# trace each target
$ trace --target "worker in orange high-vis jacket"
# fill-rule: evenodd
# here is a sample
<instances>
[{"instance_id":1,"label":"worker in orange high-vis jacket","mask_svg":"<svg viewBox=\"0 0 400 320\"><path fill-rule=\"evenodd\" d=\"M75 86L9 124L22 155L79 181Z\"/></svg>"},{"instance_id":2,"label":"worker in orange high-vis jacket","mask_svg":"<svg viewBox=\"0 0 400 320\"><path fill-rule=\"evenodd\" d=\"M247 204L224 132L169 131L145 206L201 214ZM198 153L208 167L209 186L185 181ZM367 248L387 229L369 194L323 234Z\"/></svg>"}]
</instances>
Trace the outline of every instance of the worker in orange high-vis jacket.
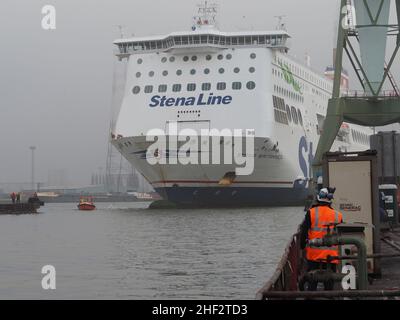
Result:
<instances>
[{"instance_id":1,"label":"worker in orange high-vis jacket","mask_svg":"<svg viewBox=\"0 0 400 320\"><path fill-rule=\"evenodd\" d=\"M317 203L310 208L307 212L302 230L301 241L301 247L305 250L307 262L307 271L315 270L321 268L336 271L338 260L328 262L327 260L328 256L339 256L338 246L326 247L322 247L312 246L308 241L315 239L321 239L327 235L329 225L342 223L343 221L342 213L333 209L331 206L333 198L334 188L322 188L317 195ZM328 281L324 283L325 290L333 290L333 281ZM316 291L318 283L309 283L308 291ZM333 226L331 226L331 231L333 230Z\"/></svg>"}]
</instances>

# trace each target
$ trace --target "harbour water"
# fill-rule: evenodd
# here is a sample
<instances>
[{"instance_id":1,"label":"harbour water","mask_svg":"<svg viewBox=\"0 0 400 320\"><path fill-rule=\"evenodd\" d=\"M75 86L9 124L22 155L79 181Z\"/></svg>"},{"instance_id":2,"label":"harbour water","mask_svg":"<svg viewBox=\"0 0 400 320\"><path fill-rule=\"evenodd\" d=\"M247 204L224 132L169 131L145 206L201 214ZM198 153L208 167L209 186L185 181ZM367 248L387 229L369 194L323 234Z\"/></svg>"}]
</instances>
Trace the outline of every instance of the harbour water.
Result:
<instances>
[{"instance_id":1,"label":"harbour water","mask_svg":"<svg viewBox=\"0 0 400 320\"><path fill-rule=\"evenodd\" d=\"M0 299L214 299L253 299L257 290L272 275L288 241L303 218L303 208L290 207L282 208L270 208L151 210L147 209L148 203L98 203L98 210L91 212L78 211L73 203L60 204L46 204L37 215L5 215L0 217ZM56 270L56 290L43 290L41 269L44 265L53 265Z\"/></svg>"}]
</instances>

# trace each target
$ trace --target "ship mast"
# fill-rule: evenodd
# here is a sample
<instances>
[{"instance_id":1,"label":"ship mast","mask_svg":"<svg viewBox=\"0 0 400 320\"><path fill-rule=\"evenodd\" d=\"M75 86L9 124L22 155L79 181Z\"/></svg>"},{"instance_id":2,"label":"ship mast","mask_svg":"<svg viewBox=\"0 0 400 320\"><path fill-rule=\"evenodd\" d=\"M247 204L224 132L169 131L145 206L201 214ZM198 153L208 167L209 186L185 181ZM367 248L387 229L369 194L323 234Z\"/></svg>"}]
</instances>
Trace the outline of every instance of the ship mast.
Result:
<instances>
[{"instance_id":1,"label":"ship mast","mask_svg":"<svg viewBox=\"0 0 400 320\"><path fill-rule=\"evenodd\" d=\"M218 9L218 5L214 3L209 4L207 0L203 3L198 5L198 13L194 18L194 24L192 28L193 32L194 31L198 29L212 28L216 28L217 24L216 15L217 17Z\"/></svg>"},{"instance_id":2,"label":"ship mast","mask_svg":"<svg viewBox=\"0 0 400 320\"><path fill-rule=\"evenodd\" d=\"M286 25L283 21L286 16L284 15L277 15L279 16L274 16L274 18L278 19L278 25L276 26L276 30L280 30L287 31L286 26Z\"/></svg>"}]
</instances>

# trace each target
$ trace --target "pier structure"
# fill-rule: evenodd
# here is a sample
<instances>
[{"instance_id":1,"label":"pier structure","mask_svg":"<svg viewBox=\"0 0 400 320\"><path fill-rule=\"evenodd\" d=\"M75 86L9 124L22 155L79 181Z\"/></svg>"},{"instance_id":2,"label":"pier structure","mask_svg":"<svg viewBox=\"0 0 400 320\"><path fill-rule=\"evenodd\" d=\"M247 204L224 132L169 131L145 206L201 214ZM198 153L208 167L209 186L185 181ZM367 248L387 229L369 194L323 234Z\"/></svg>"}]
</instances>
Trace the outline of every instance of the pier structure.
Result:
<instances>
[{"instance_id":1,"label":"pier structure","mask_svg":"<svg viewBox=\"0 0 400 320\"><path fill-rule=\"evenodd\" d=\"M0 203L0 215L9 214L32 214L37 213L37 211L40 207L44 205L43 201L38 200L36 201L31 201L24 203Z\"/></svg>"},{"instance_id":2,"label":"pier structure","mask_svg":"<svg viewBox=\"0 0 400 320\"><path fill-rule=\"evenodd\" d=\"M275 272L271 278L258 291L256 295L256 300L274 300L333 299L370 299L383 300L394 299L398 300L400 297L400 270L399 266L400 258L400 230L387 230L381 235L382 249L381 253L366 255L363 252L363 258L373 259L377 259L381 260L381 266L385 271L385 276L378 278L372 278L364 279L364 286L359 286L357 290L346 290L340 289L340 283L346 274L329 272L328 273L318 270L314 276L320 278L319 281L324 281L329 278L337 282L333 291L320 290L316 291L303 291L299 290L299 279L304 275L305 263L301 253L300 240L303 226L301 224L297 231L292 237L288 243L283 256L278 264ZM357 255L331 257L331 260L359 260L360 256L358 252ZM362 279L357 278L358 282Z\"/></svg>"},{"instance_id":3,"label":"pier structure","mask_svg":"<svg viewBox=\"0 0 400 320\"><path fill-rule=\"evenodd\" d=\"M369 127L383 126L400 122L400 91L391 72L392 67L400 47L399 23L400 19L400 0L341 0L341 5L335 63L335 73L332 97L329 101L324 127L317 148L313 164L313 177L315 181L321 174L323 155L330 150L343 122L347 122ZM362 88L361 91L348 92L344 95L340 89L341 76L343 68L343 59L346 54L356 74ZM385 62L388 40L395 38L394 50L390 54L390 59L388 63ZM396 8L396 24L389 24L389 15L391 6ZM392 90L385 92L384 87L386 82L390 83Z\"/></svg>"},{"instance_id":4,"label":"pier structure","mask_svg":"<svg viewBox=\"0 0 400 320\"><path fill-rule=\"evenodd\" d=\"M352 123L363 126L378 127L400 122L400 91L391 72L400 47L400 0L341 0L341 5L335 63L334 83L332 96L328 104L327 114L313 163L313 183L310 190L312 193L319 177L323 177L324 184L328 184L326 158L343 122ZM304 224L300 225L296 234L292 237L272 278L257 292L256 299L339 299L344 298L367 299L398 299L400 295L400 271L398 264L400 257L400 232L398 228L380 230L380 219L375 217L372 221L376 229L374 241L378 244L379 250L368 253L364 247L366 241L358 234L359 240L329 234L313 244L320 246L342 245L352 243L357 246L357 255L341 251L337 257L328 257L328 261L333 260L348 261L357 259L357 285L355 290L345 290L342 280L346 274L321 269L314 272L306 272L305 263L300 242ZM340 88L343 65L343 60L345 53L349 59L361 86L361 91L343 93ZM329 279L338 283L333 291L303 291L300 285L303 276L311 277L320 282ZM384 270L385 274L367 274L366 259L374 259L374 263ZM376 191L371 193L371 204L374 208L364 210L376 215L376 194L378 188L372 185L368 189ZM389 53L389 60L386 64L388 40L395 38L394 50ZM396 24L389 23L391 8L396 17ZM376 168L369 166L371 177L376 176L377 172ZM342 156L349 158L350 153L337 153L338 157ZM354 199L351 189L346 195L347 198ZM384 91L386 84L391 84L392 90ZM363 223L365 228L371 225ZM369 176L364 174L367 181ZM345 212L346 208L340 209Z\"/></svg>"}]
</instances>

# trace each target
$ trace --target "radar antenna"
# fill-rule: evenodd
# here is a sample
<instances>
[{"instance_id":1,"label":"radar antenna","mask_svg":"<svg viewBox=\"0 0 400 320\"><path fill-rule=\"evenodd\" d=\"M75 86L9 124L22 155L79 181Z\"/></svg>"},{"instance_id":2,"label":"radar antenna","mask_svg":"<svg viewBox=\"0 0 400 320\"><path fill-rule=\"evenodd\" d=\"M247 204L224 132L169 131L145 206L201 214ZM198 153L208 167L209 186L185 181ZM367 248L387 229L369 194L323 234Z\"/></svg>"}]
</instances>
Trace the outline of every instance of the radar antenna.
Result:
<instances>
[{"instance_id":1,"label":"radar antenna","mask_svg":"<svg viewBox=\"0 0 400 320\"><path fill-rule=\"evenodd\" d=\"M276 27L276 30L280 30L287 31L286 27L286 23L282 21L284 20L283 19L287 16L283 15L277 15L279 16L274 16L274 18L278 19L278 23Z\"/></svg>"},{"instance_id":2,"label":"radar antenna","mask_svg":"<svg viewBox=\"0 0 400 320\"><path fill-rule=\"evenodd\" d=\"M121 39L124 38L123 29L125 26L126 25L117 25L116 27L118 28L120 33L120 37Z\"/></svg>"},{"instance_id":3,"label":"radar antenna","mask_svg":"<svg viewBox=\"0 0 400 320\"><path fill-rule=\"evenodd\" d=\"M197 28L208 27L215 27L217 23L216 18L218 11L218 5L214 3L210 4L207 0L203 3L198 5L198 13L194 18L194 24L192 28L194 32Z\"/></svg>"}]
</instances>

